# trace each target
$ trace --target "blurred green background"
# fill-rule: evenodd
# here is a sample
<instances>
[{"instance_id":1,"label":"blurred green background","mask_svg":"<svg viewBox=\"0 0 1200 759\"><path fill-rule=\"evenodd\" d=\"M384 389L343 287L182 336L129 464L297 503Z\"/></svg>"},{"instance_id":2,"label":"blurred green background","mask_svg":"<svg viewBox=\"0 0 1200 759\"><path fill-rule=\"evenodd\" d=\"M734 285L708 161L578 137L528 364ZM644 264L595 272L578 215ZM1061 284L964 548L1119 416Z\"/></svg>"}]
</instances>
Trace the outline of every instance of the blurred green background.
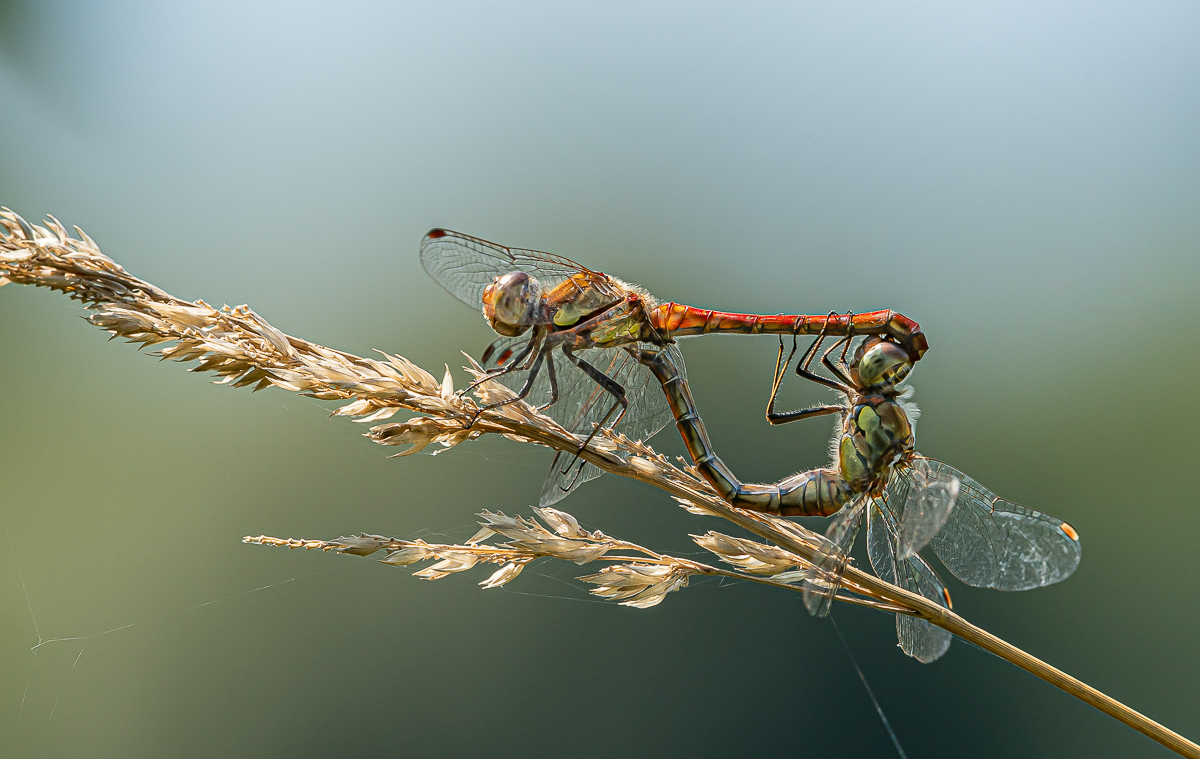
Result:
<instances>
[{"instance_id":1,"label":"blurred green background","mask_svg":"<svg viewBox=\"0 0 1200 759\"><path fill-rule=\"evenodd\" d=\"M492 340L484 322L426 278L415 256L422 233L436 225L572 257L675 300L721 309L775 312L894 308L919 320L933 347L916 372L920 450L951 462L1008 498L1069 520L1083 535L1082 567L1063 585L1014 595L950 585L958 608L970 619L1196 740L1200 735L1197 465L1199 412L1188 388L1200 369L1200 9L1194 3L690 4L433 3L422 5L6 2L0 5L0 201L33 221L48 212L83 228L131 272L185 298L251 306L286 332L360 354L381 347L435 370ZM895 752L830 623L811 619L793 594L704 582L645 612L590 601L575 568L540 564L504 590L478 590L484 570L429 583L371 561L242 545L243 534L328 538L359 531L463 540L483 507L523 514L536 499L551 453L502 440L480 440L442 455L394 460L321 404L281 392L232 391L113 342L80 319L81 307L54 293L9 285L0 291L0 752L16 757L335 756L364 753L512 756L886 756ZM839 607L838 621L909 756L1166 756L1165 749L1026 674L959 641L942 661L923 667L899 652L889 616ZM776 344L769 338L700 338L683 343L695 393L720 453L746 481L769 481L825 462L828 420L772 430L762 418ZM658 490L605 476L561 504L591 527L662 549L694 551L685 534L721 526L684 513ZM790 403L825 397L793 381ZM654 440L660 450L682 452L669 430Z\"/></svg>"}]
</instances>

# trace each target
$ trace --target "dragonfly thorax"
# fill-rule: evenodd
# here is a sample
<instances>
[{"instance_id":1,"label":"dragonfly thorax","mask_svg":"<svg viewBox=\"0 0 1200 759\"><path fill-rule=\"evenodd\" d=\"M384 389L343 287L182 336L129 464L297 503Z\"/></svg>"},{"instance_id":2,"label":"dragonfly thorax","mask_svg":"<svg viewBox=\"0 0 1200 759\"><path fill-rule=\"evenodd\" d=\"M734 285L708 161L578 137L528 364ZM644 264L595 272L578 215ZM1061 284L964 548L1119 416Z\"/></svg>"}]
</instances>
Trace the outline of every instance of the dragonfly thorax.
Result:
<instances>
[{"instance_id":1,"label":"dragonfly thorax","mask_svg":"<svg viewBox=\"0 0 1200 759\"><path fill-rule=\"evenodd\" d=\"M530 328L535 322L536 311L541 301L541 288L537 280L524 272L515 271L496 277L493 282L484 288L482 299L483 314L491 327L499 334L510 337L518 336Z\"/></svg>"},{"instance_id":2,"label":"dragonfly thorax","mask_svg":"<svg viewBox=\"0 0 1200 759\"><path fill-rule=\"evenodd\" d=\"M879 395L865 395L857 397L845 418L839 439L837 455L840 472L852 491L858 493L880 491L887 482L889 472L902 458L911 455L915 440L910 420L902 406L890 398Z\"/></svg>"}]
</instances>

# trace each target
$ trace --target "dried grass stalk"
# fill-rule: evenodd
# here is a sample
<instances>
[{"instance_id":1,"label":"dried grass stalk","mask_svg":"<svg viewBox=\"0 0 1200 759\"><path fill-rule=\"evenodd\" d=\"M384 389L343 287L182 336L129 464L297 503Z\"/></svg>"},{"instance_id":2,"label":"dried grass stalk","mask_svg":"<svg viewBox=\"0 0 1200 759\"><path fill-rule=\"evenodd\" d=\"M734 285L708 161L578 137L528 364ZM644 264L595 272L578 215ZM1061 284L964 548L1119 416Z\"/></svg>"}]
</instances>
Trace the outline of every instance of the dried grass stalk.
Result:
<instances>
[{"instance_id":1,"label":"dried grass stalk","mask_svg":"<svg viewBox=\"0 0 1200 759\"><path fill-rule=\"evenodd\" d=\"M56 289L82 302L93 312L88 320L113 335L144 346L158 346L163 359L198 362L190 370L216 373L222 384L260 389L271 385L320 399L348 402L333 413L365 422L383 421L403 409L423 415L405 421L374 426L365 434L382 445L408 446L399 455L406 455L436 443L448 448L487 433L578 454L603 470L660 487L693 512L723 518L775 544L757 553L740 538L712 534L700 539L739 566L738 577L792 586L759 574L789 554L799 567L808 567L823 537L787 520L729 507L689 466L678 467L643 443L602 429L581 452L582 440L522 401L480 412L481 405L512 397L512 391L493 381L476 386L473 397L455 393L448 367L442 381L400 356L380 353L381 359L362 358L283 334L246 306L214 308L201 301L185 302L131 275L105 255L81 229L73 238L54 217L35 227L7 208L0 210L0 285L12 282ZM1182 755L1200 759L1200 747L1102 693L970 623L948 609L851 566L846 571L839 598L920 617L1019 666L1145 734ZM473 549L396 541L397 563L419 555L439 561L421 572L431 579L511 555L486 583L501 584L517 576L523 557L539 551L553 557L557 539L600 547L594 539L561 535L536 545L508 535L511 546ZM624 602L658 601L687 582L682 560L653 554L659 558L630 560L593 575L602 595ZM349 540L377 540L372 536L336 541L300 541L294 545L353 553ZM528 522L507 522L510 518L488 513L505 530L539 532ZM467 371L481 379L481 368L471 360ZM265 537L254 541L288 545L294 544ZM627 549L647 555L642 548L627 544Z\"/></svg>"},{"instance_id":2,"label":"dried grass stalk","mask_svg":"<svg viewBox=\"0 0 1200 759\"><path fill-rule=\"evenodd\" d=\"M629 607L648 608L657 605L671 592L687 586L690 576L719 576L769 584L799 591L809 562L776 547L712 532L693 539L742 571L724 569L688 559L657 553L645 547L595 531L584 530L573 516L557 509L533 507L539 521L487 511L479 513L481 530L465 544L438 544L366 534L329 540L283 539L265 536L245 537L243 542L292 548L317 549L366 557L383 549L387 555L380 562L400 567L435 560L413 574L433 581L484 563L502 566L479 584L485 588L499 587L516 578L527 564L539 558L559 559L581 565L600 561L615 562L596 573L578 578L595 586L590 592ZM494 543L483 542L496 537L506 540Z\"/></svg>"}]
</instances>

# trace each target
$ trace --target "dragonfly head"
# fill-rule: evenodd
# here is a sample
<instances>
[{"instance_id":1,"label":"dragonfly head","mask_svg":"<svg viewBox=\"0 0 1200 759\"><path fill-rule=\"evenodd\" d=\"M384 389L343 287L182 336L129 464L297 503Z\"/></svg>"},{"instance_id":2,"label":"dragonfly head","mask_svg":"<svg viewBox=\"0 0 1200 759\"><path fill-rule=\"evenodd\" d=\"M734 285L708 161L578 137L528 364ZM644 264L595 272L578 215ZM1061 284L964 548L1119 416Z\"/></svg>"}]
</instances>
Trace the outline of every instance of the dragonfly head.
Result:
<instances>
[{"instance_id":1,"label":"dragonfly head","mask_svg":"<svg viewBox=\"0 0 1200 759\"><path fill-rule=\"evenodd\" d=\"M493 282L485 287L482 298L482 307L485 318L495 331L504 336L514 337L523 333L533 325L535 312L540 300L540 284L526 272L514 271L495 278Z\"/></svg>"},{"instance_id":2,"label":"dragonfly head","mask_svg":"<svg viewBox=\"0 0 1200 759\"><path fill-rule=\"evenodd\" d=\"M857 349L850 364L852 376L863 390L888 390L904 380L913 368L913 364L907 352L896 343L877 336L868 338Z\"/></svg>"}]
</instances>

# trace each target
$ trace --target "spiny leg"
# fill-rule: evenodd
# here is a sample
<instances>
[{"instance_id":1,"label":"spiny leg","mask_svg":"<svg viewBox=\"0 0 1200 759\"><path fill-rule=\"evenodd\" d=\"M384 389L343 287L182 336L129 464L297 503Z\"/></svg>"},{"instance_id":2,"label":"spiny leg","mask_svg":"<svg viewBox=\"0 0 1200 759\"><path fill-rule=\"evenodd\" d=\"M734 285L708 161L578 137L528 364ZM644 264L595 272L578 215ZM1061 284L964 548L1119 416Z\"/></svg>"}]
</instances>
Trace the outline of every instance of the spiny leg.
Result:
<instances>
[{"instance_id":1,"label":"spiny leg","mask_svg":"<svg viewBox=\"0 0 1200 759\"><path fill-rule=\"evenodd\" d=\"M603 389L615 397L618 403L623 407L621 415L613 422L613 426L619 423L628 410L629 404L624 387L614 379L610 377L585 360L573 354L569 346L563 345L562 350L563 354L573 363L582 370ZM605 420L612 412L605 415Z\"/></svg>"},{"instance_id":2,"label":"spiny leg","mask_svg":"<svg viewBox=\"0 0 1200 759\"><path fill-rule=\"evenodd\" d=\"M773 374L772 389L767 409L767 415L768 419L774 414L773 410L777 395L787 370L794 355L797 350L797 337L793 334L793 345L785 362L783 358L784 344L781 336L779 339L779 349L777 355L777 363Z\"/></svg>"},{"instance_id":3,"label":"spiny leg","mask_svg":"<svg viewBox=\"0 0 1200 759\"><path fill-rule=\"evenodd\" d=\"M556 344L561 344L565 356L582 370L605 391L613 395L617 400L588 436L565 469L561 470L561 474L566 475L578 459L578 469L574 478L566 487L559 486L565 492L569 492L582 471L584 463L580 454L599 432L607 426L614 427L622 420L629 407L628 401L624 388L617 382L586 361L572 354L567 341L569 335L577 335L584 333L601 324L628 301L624 300L612 304L586 321L574 325L570 332L555 332ZM658 344L670 344L672 340L658 331L647 317L643 306L641 312L643 325L649 327L651 338ZM619 404L622 408L621 414L608 426L607 421ZM637 354L626 346L625 350L636 358ZM556 454L555 463L559 459Z\"/></svg>"},{"instance_id":4,"label":"spiny leg","mask_svg":"<svg viewBox=\"0 0 1200 759\"><path fill-rule=\"evenodd\" d=\"M469 426L473 426L478 417L485 411L490 410L523 400L531 391L537 376L540 371L542 362L549 349L544 349L538 351L532 362L526 382L515 397L479 407L474 416Z\"/></svg>"},{"instance_id":5,"label":"spiny leg","mask_svg":"<svg viewBox=\"0 0 1200 759\"><path fill-rule=\"evenodd\" d=\"M502 376L509 373L530 368L529 363L538 360L542 351L536 356L530 355L536 344L541 341L540 336L534 335L526 344L513 360L502 366L486 371L486 375L467 386L458 394L461 396L471 391L484 382L497 379ZM499 340L489 345L483 355L482 360L485 364Z\"/></svg>"},{"instance_id":6,"label":"spiny leg","mask_svg":"<svg viewBox=\"0 0 1200 759\"><path fill-rule=\"evenodd\" d=\"M610 409L584 441L574 456L572 461L561 473L565 476L573 465L578 461L576 472L569 483L565 486L559 486L564 492L569 492L575 487L575 483L581 474L585 461L581 455L588 445L604 426L607 420L621 403L614 403ZM613 423L614 425L620 422L620 416L617 421ZM621 416L625 415L623 411Z\"/></svg>"},{"instance_id":7,"label":"spiny leg","mask_svg":"<svg viewBox=\"0 0 1200 759\"><path fill-rule=\"evenodd\" d=\"M544 339L545 334L533 334L514 357L510 357L503 365L499 365L491 370L494 375L498 375L510 371L522 369L529 369L531 364L537 358L530 355ZM487 349L482 360L486 363L497 341L494 341Z\"/></svg>"},{"instance_id":8,"label":"spiny leg","mask_svg":"<svg viewBox=\"0 0 1200 759\"><path fill-rule=\"evenodd\" d=\"M796 338L793 334L793 347L786 360L783 360L784 345L781 337L775 372L772 391L766 413L766 417L769 423L773 425L783 424L802 419L842 412L844 408L839 405L819 404L795 411L778 413L774 411L778 391L792 357L796 351ZM809 359L809 355L814 350L810 347L802 360Z\"/></svg>"},{"instance_id":9,"label":"spiny leg","mask_svg":"<svg viewBox=\"0 0 1200 759\"><path fill-rule=\"evenodd\" d=\"M825 325L806 353L802 361L798 365L796 371L797 375L809 380L847 394L852 390L849 383L844 384L821 376L810 371L809 367L814 359L817 351L825 338L829 319L827 319ZM830 317L835 316L837 312L830 312Z\"/></svg>"},{"instance_id":10,"label":"spiny leg","mask_svg":"<svg viewBox=\"0 0 1200 759\"><path fill-rule=\"evenodd\" d=\"M825 329L823 328L806 351L798 364L797 373L799 374L802 368L807 373L810 366L826 335Z\"/></svg>"},{"instance_id":11,"label":"spiny leg","mask_svg":"<svg viewBox=\"0 0 1200 759\"><path fill-rule=\"evenodd\" d=\"M605 425L618 406L622 407L621 413L611 426L618 424L628 410L629 404L624 387L615 380L602 372L587 361L574 355L568 346L564 345L562 349L563 354L573 363L583 371L605 391L614 396L617 400L580 446L575 456L566 468L562 469L562 474L566 475L574 464L576 459L580 459L579 467L581 472L583 463L580 456L583 451ZM568 485L564 490L568 492L573 485Z\"/></svg>"},{"instance_id":12,"label":"spiny leg","mask_svg":"<svg viewBox=\"0 0 1200 759\"><path fill-rule=\"evenodd\" d=\"M827 349L822 355L822 364L833 374L840 380L846 384L851 386L855 384L848 376L848 367L845 365L844 358L853 339L853 336L846 336L841 338ZM839 347L843 348L842 354L839 358L839 362L835 364L829 360L829 356Z\"/></svg>"},{"instance_id":13,"label":"spiny leg","mask_svg":"<svg viewBox=\"0 0 1200 759\"><path fill-rule=\"evenodd\" d=\"M812 406L793 411L780 413L769 413L767 417L768 422L773 425L779 425L809 418L842 413L847 410L843 405L817 404Z\"/></svg>"},{"instance_id":14,"label":"spiny leg","mask_svg":"<svg viewBox=\"0 0 1200 759\"><path fill-rule=\"evenodd\" d=\"M822 355L822 363L833 374L848 385L855 385L848 376L849 368L845 360L854 337L853 312L847 312L847 326L846 335ZM829 356L839 345L844 346L836 366L829 360Z\"/></svg>"},{"instance_id":15,"label":"spiny leg","mask_svg":"<svg viewBox=\"0 0 1200 759\"><path fill-rule=\"evenodd\" d=\"M556 403L559 399L559 390L557 385L555 367L552 353L548 349L546 352L546 362L551 393L551 398L549 402L541 406L537 407L539 411L543 411Z\"/></svg>"},{"instance_id":16,"label":"spiny leg","mask_svg":"<svg viewBox=\"0 0 1200 759\"><path fill-rule=\"evenodd\" d=\"M540 371L542 364L549 350L541 350L537 354L533 361L532 365L529 369L529 374L523 386L514 398L508 399L488 406L487 408L494 408L512 403L518 400L523 400L532 390L535 381Z\"/></svg>"},{"instance_id":17,"label":"spiny leg","mask_svg":"<svg viewBox=\"0 0 1200 759\"><path fill-rule=\"evenodd\" d=\"M848 339L839 360L839 366L843 366L848 374L849 369L845 359L852 342ZM847 338L854 338L853 321L854 315L851 311L847 313L848 321L848 325Z\"/></svg>"}]
</instances>

